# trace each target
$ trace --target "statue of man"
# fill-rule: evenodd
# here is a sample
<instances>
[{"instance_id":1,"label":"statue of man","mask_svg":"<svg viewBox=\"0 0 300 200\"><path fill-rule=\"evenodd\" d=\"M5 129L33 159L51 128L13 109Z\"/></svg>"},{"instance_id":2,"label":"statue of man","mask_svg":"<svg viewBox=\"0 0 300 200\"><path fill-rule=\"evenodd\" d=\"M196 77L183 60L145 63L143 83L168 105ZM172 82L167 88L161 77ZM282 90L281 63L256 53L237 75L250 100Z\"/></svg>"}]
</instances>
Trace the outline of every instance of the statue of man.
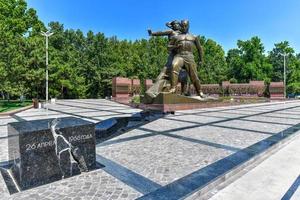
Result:
<instances>
[{"instance_id":1,"label":"statue of man","mask_svg":"<svg viewBox=\"0 0 300 200\"><path fill-rule=\"evenodd\" d=\"M185 68L190 78L190 79L194 86L197 93L200 97L204 97L203 93L201 92L201 88L200 81L197 74L197 65L195 62L193 52L193 48L196 47L199 55L201 65L203 61L203 50L199 41L197 37L189 34L189 20L182 20L181 23L181 31L180 29L181 34L176 35L172 37L170 43L174 44L177 47L173 50L177 53L176 54L173 59L172 64L171 82L171 86L170 93L176 93L176 87L178 83L178 79L179 73L182 68Z\"/></svg>"},{"instance_id":2,"label":"statue of man","mask_svg":"<svg viewBox=\"0 0 300 200\"><path fill-rule=\"evenodd\" d=\"M180 31L181 29L180 22L176 20L166 23L166 26L170 28L170 30L154 32L151 31L153 30L148 30L149 35L152 36L168 36L169 41L168 48L169 54L167 62L159 75L156 80L153 86L147 90L146 95L152 98L154 98L161 92L162 92L167 83L168 79L169 81L171 77L172 67L172 62L175 54L176 54L175 50L176 46L170 41L173 41L173 37L182 33Z\"/></svg>"}]
</instances>

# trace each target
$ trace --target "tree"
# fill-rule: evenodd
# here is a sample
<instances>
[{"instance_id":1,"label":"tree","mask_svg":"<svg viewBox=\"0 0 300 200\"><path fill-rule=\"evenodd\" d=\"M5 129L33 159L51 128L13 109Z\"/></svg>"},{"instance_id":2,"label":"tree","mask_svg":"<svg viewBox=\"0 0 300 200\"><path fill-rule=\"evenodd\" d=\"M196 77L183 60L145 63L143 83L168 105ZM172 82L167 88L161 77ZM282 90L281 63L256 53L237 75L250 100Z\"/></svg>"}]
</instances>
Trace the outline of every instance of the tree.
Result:
<instances>
[{"instance_id":1,"label":"tree","mask_svg":"<svg viewBox=\"0 0 300 200\"><path fill-rule=\"evenodd\" d=\"M283 58L282 54L286 53L288 56L289 64L293 64L290 62L295 62L294 49L289 46L289 42L287 41L283 41L285 42L281 42L274 45L276 46L269 52L269 54L268 58L273 67L272 76L272 81L283 81L283 75L284 71L283 66Z\"/></svg>"},{"instance_id":2,"label":"tree","mask_svg":"<svg viewBox=\"0 0 300 200\"><path fill-rule=\"evenodd\" d=\"M283 81L284 67L284 61L282 53L283 54L287 54L286 61L287 86L287 89L288 93L299 93L300 91L300 84L299 86L300 79L299 75L300 71L299 65L300 67L299 58L295 53L294 49L290 46L288 41L284 41L273 45L275 46L269 54L268 58L270 62L273 66L272 79L272 81Z\"/></svg>"},{"instance_id":3,"label":"tree","mask_svg":"<svg viewBox=\"0 0 300 200\"><path fill-rule=\"evenodd\" d=\"M227 54L226 61L229 69L228 70L228 76L230 79L232 78L238 81L240 81L242 80L241 76L243 67L245 66L245 64L240 55L241 55L241 53L239 49L230 49Z\"/></svg>"},{"instance_id":4,"label":"tree","mask_svg":"<svg viewBox=\"0 0 300 200\"><path fill-rule=\"evenodd\" d=\"M26 54L28 53L27 44L27 38L33 35L42 27L42 23L37 18L35 10L31 9L27 9L27 5L25 1L21 0L0 0L0 50L1 48L0 57L0 67L2 72L0 76L0 82L1 80L0 89L1 93L6 94L6 98L15 97L28 92L29 89L25 87L26 83L26 73L27 75L26 66Z\"/></svg>"},{"instance_id":5,"label":"tree","mask_svg":"<svg viewBox=\"0 0 300 200\"><path fill-rule=\"evenodd\" d=\"M204 65L199 68L199 73L200 79L202 83L220 83L225 80L227 80L228 69L225 57L225 53L221 45L217 44L216 42L211 39L206 39L206 38L202 36L203 37L199 38L204 50ZM199 60L198 56L196 56L196 59Z\"/></svg>"},{"instance_id":6,"label":"tree","mask_svg":"<svg viewBox=\"0 0 300 200\"><path fill-rule=\"evenodd\" d=\"M236 49L229 50L227 57L227 61L229 65L230 70L230 74L234 76L233 78L237 79L240 82L248 82L251 80L264 80L271 76L272 70L272 65L268 61L264 53L264 47L261 41L258 37L252 37L251 39L246 41L238 40L237 44L238 48Z\"/></svg>"}]
</instances>

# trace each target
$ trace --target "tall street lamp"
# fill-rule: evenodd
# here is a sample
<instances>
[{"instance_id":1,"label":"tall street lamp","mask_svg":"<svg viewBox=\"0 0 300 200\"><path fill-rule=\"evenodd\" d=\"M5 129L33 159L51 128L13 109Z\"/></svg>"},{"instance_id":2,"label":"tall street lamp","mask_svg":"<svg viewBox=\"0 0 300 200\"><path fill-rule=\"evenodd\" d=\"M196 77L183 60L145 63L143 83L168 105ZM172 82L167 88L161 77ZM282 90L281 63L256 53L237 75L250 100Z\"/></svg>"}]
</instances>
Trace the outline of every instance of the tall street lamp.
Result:
<instances>
[{"instance_id":1,"label":"tall street lamp","mask_svg":"<svg viewBox=\"0 0 300 200\"><path fill-rule=\"evenodd\" d=\"M286 56L288 56L288 54L286 53L279 53L282 57L283 55L284 61L284 98L286 98Z\"/></svg>"},{"instance_id":2,"label":"tall street lamp","mask_svg":"<svg viewBox=\"0 0 300 200\"><path fill-rule=\"evenodd\" d=\"M42 31L41 33L44 37L45 35L46 41L46 104L48 101L48 38L52 35L54 34L49 31L45 32Z\"/></svg>"}]
</instances>

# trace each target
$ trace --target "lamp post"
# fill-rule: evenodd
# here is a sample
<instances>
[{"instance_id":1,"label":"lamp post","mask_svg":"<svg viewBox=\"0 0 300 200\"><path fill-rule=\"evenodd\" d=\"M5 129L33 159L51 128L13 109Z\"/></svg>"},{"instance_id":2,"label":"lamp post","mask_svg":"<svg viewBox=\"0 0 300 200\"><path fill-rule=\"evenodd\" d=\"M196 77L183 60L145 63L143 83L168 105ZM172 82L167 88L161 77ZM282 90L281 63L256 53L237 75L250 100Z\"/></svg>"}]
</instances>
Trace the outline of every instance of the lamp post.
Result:
<instances>
[{"instance_id":1,"label":"lamp post","mask_svg":"<svg viewBox=\"0 0 300 200\"><path fill-rule=\"evenodd\" d=\"M286 56L289 54L285 53L279 53L282 57L283 55L284 63L284 78L283 76L284 80L284 98L286 98Z\"/></svg>"},{"instance_id":2,"label":"lamp post","mask_svg":"<svg viewBox=\"0 0 300 200\"><path fill-rule=\"evenodd\" d=\"M45 35L46 43L46 103L48 103L48 38L52 35L54 34L49 31L45 32L42 31L41 33L44 37Z\"/></svg>"}]
</instances>

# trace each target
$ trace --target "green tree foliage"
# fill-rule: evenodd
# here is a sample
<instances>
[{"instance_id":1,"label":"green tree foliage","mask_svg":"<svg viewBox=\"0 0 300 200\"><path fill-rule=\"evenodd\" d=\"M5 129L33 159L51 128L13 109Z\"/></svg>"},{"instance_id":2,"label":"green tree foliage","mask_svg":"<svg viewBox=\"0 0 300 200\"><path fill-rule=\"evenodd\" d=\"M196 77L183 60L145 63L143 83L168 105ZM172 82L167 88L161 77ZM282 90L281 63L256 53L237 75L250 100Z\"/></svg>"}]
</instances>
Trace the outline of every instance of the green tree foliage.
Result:
<instances>
[{"instance_id":1,"label":"green tree foliage","mask_svg":"<svg viewBox=\"0 0 300 200\"><path fill-rule=\"evenodd\" d=\"M54 34L49 39L49 97L68 98L97 98L111 95L111 81L114 76L121 76L143 80L148 79L155 79L166 62L168 55L167 47L168 39L164 37L153 37L134 41L120 40L115 37L107 37L102 33L94 33L90 31L85 34L81 30L66 29L60 22L51 22L48 26ZM45 26L39 19L34 9L28 9L25 0L0 0L0 94L2 98L18 98L21 94L29 98L45 98L45 38L39 33L46 30ZM273 50L266 55L263 44L257 36L245 41L239 40L236 48L229 50L226 55L221 45L213 40L203 37L199 37L204 50L204 64L198 68L199 72L199 77L202 83L219 83L224 80L231 80L235 82L247 82L251 80L282 81L283 60L280 54L284 52L289 54L287 61L288 67L287 80L289 92L300 93L300 54L296 55L294 51L286 41L276 44ZM196 53L196 61L200 61Z\"/></svg>"},{"instance_id":2,"label":"green tree foliage","mask_svg":"<svg viewBox=\"0 0 300 200\"><path fill-rule=\"evenodd\" d=\"M217 44L216 42L211 39L206 39L203 35L200 39L200 43L202 44L204 53L204 63L199 69L199 76L201 80L202 83L220 83L225 80L227 80L228 69L227 64L225 58L225 53L221 45Z\"/></svg>"},{"instance_id":3,"label":"green tree foliage","mask_svg":"<svg viewBox=\"0 0 300 200\"><path fill-rule=\"evenodd\" d=\"M229 76L234 78L240 82L248 82L251 80L264 80L271 76L272 70L272 65L268 62L267 58L264 53L264 47L261 41L258 37L252 37L251 39L246 41L238 40L237 44L238 48L229 50L227 57L227 62L229 66Z\"/></svg>"},{"instance_id":4,"label":"green tree foliage","mask_svg":"<svg viewBox=\"0 0 300 200\"><path fill-rule=\"evenodd\" d=\"M299 94L300 94L300 60L296 57L294 55L290 55L287 62L287 89L288 93Z\"/></svg>"},{"instance_id":5,"label":"green tree foliage","mask_svg":"<svg viewBox=\"0 0 300 200\"><path fill-rule=\"evenodd\" d=\"M286 67L287 81L287 85L288 93L300 93L300 64L299 55L296 55L294 49L290 46L288 41L286 41L275 44L275 46L269 54L268 58L273 67L272 77L272 81L281 81L283 80L284 68L284 63L283 54L286 54Z\"/></svg>"},{"instance_id":6,"label":"green tree foliage","mask_svg":"<svg viewBox=\"0 0 300 200\"><path fill-rule=\"evenodd\" d=\"M43 24L39 21L35 10L31 9L27 9L27 5L25 1L21 0L1 0L0 3L0 70L0 90L3 97L10 98L10 96L26 94L30 90L27 86L28 76L28 71L31 67L27 56L30 56L31 52L30 51L31 39L43 28Z\"/></svg>"},{"instance_id":7,"label":"green tree foliage","mask_svg":"<svg viewBox=\"0 0 300 200\"><path fill-rule=\"evenodd\" d=\"M283 74L284 70L283 65L283 56L281 56L285 53L288 54L289 65L293 64L295 62L296 58L293 54L294 54L294 52L293 48L290 47L288 41L283 41L285 42L281 42L274 45L275 46L269 54L268 58L273 67L272 77L272 81L282 81L283 79ZM292 64L291 62L292 60Z\"/></svg>"}]
</instances>

